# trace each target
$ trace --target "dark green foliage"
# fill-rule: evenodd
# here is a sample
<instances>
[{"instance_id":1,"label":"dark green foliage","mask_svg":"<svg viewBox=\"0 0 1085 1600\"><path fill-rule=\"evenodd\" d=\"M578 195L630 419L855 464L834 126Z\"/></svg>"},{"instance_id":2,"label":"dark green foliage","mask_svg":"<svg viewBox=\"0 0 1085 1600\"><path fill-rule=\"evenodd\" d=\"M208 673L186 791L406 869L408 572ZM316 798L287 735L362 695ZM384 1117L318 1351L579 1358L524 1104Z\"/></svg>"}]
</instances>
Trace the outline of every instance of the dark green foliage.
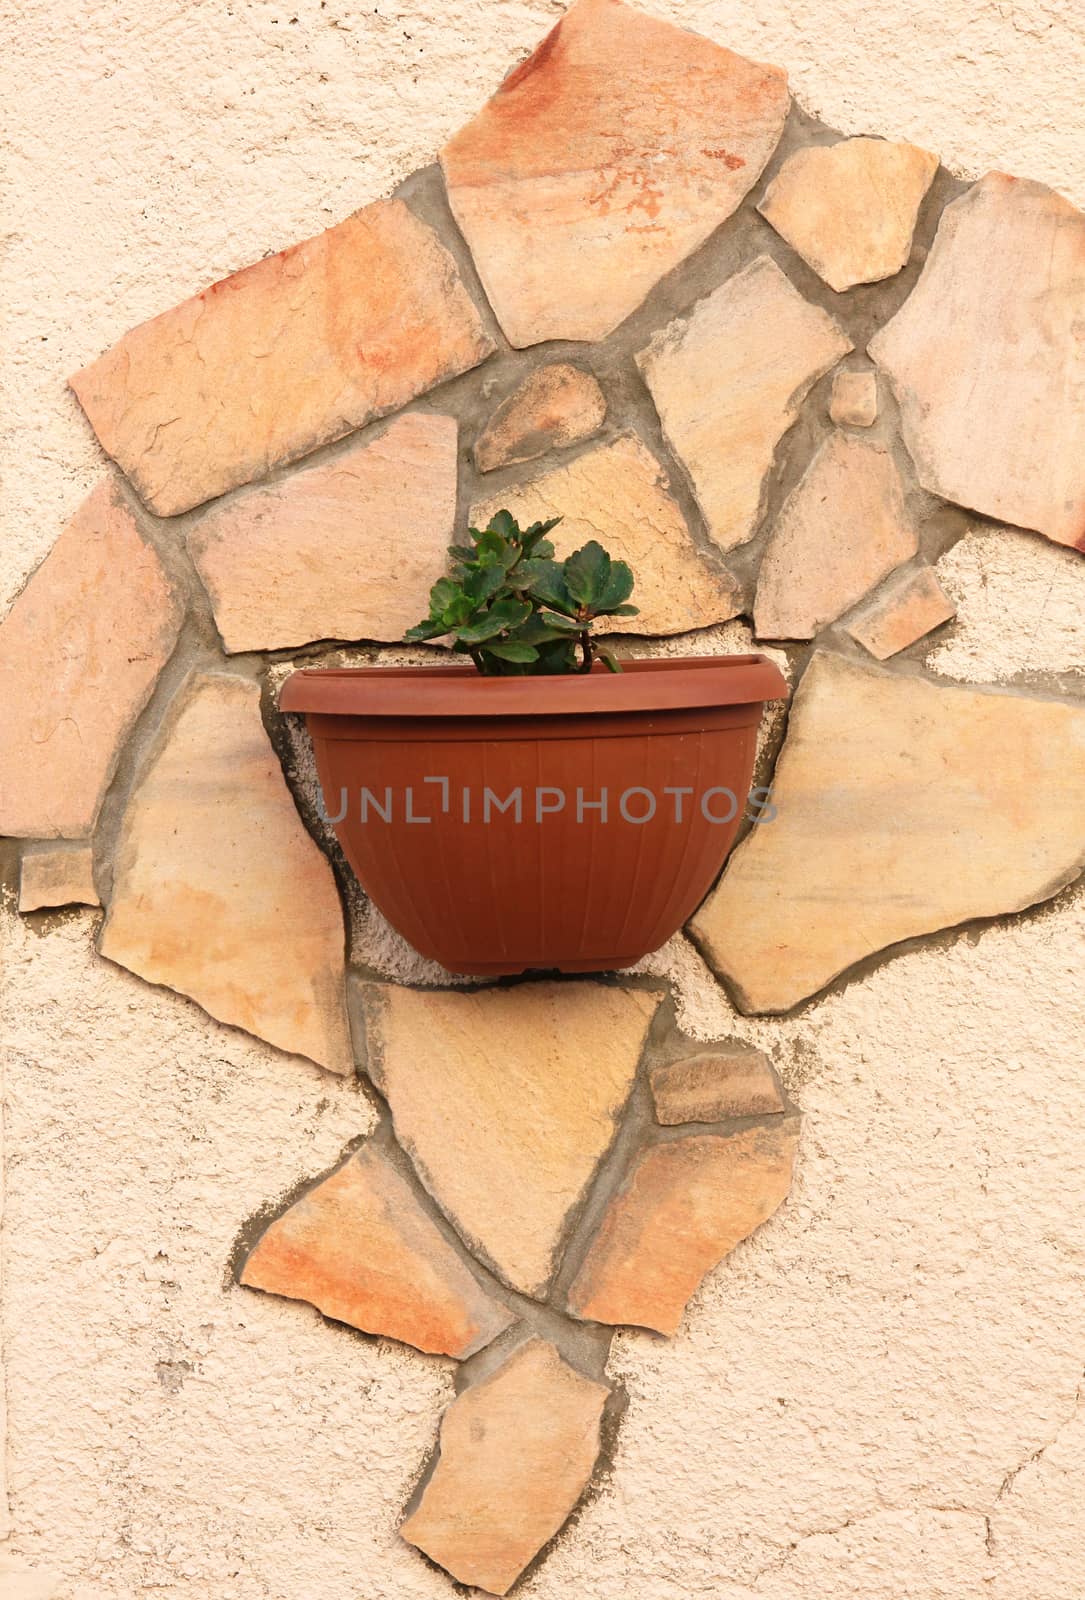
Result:
<instances>
[{"instance_id":1,"label":"dark green foliage","mask_svg":"<svg viewBox=\"0 0 1085 1600\"><path fill-rule=\"evenodd\" d=\"M509 512L499 510L485 530L469 529L472 546L451 546L452 576L441 578L430 592L430 617L406 633L407 643L451 636L453 651L469 654L480 672L487 675L559 674L590 671L596 655L614 672L622 670L613 656L593 639L590 626L595 617L637 615L637 608L627 603L635 582L628 564L613 560L594 539L560 563L546 535L562 520L557 517L522 530Z\"/></svg>"}]
</instances>

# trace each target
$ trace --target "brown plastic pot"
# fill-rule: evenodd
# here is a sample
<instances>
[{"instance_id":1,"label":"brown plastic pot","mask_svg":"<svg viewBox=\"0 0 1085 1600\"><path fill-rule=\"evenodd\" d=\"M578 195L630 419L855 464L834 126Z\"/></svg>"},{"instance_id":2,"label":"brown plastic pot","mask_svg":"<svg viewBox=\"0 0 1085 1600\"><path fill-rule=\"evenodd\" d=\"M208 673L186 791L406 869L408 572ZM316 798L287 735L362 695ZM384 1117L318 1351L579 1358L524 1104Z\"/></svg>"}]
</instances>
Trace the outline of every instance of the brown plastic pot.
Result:
<instances>
[{"instance_id":1,"label":"brown plastic pot","mask_svg":"<svg viewBox=\"0 0 1085 1600\"><path fill-rule=\"evenodd\" d=\"M763 703L787 695L784 677L763 655L641 660L615 675L600 667L585 676L488 678L459 666L299 671L283 684L281 709L306 713L326 811L360 884L392 924L421 954L456 972L474 975L512 974L531 969L594 971L625 967L662 945L689 917L714 881L726 857L747 805Z\"/></svg>"}]
</instances>

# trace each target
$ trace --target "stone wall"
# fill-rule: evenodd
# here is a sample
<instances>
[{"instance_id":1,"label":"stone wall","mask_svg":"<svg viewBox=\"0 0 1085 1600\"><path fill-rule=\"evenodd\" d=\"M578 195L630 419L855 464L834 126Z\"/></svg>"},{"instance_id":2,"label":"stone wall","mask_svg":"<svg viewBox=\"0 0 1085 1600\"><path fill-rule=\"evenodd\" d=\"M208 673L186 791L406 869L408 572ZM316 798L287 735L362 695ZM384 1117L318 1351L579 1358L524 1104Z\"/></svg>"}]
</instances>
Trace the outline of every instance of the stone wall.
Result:
<instances>
[{"instance_id":1,"label":"stone wall","mask_svg":"<svg viewBox=\"0 0 1085 1600\"><path fill-rule=\"evenodd\" d=\"M717 43L600 0L583 0L477 111L558 7L333 16L249 8L165 24L152 45L60 10L19 108L56 156L50 218L9 262L16 398L0 741L7 1168L3 1268L9 1525L0 1568L14 1596L40 1597L441 1595L452 1576L493 1593L856 1595L1069 1596L1083 1557L1079 1188L1071 1179L1083 1042L1073 956L1081 941L1083 423L1081 213L1043 184L974 174L976 152L1085 193L1055 114L1065 65L1043 56L1045 126L1015 126L903 88L917 69L900 42L886 105L863 98L883 36L850 11L813 56L784 23L719 5L655 7ZM428 658L387 648L418 615L447 538L503 505L603 536L639 573L630 653L769 649L795 690L764 730L759 765L780 817L748 834L687 931L614 979L473 987L419 960L357 890L318 811L306 734L275 702L295 663ZM1004 6L963 40L1018 39L1011 60L1072 34L1068 12ZM233 130L230 191L204 175L210 141ZM120 179L112 156L136 131L151 159ZM177 51L208 63L197 86L171 64Z\"/></svg>"}]
</instances>

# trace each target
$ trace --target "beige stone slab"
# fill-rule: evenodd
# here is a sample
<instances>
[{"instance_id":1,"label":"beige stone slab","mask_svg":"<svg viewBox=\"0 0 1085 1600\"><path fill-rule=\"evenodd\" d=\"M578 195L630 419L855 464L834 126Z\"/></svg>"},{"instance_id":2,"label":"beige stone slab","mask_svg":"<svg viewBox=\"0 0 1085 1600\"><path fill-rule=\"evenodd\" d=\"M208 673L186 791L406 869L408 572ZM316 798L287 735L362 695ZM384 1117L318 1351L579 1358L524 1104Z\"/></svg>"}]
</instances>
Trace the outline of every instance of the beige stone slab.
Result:
<instances>
[{"instance_id":1,"label":"beige stone slab","mask_svg":"<svg viewBox=\"0 0 1085 1600\"><path fill-rule=\"evenodd\" d=\"M610 443L595 446L565 465L555 467L529 482L511 487L470 507L471 524L484 527L496 511L507 507L522 523L561 515L564 521L551 537L560 559L592 538L603 543L613 558L627 561L636 576L631 602L639 606L638 616L600 620L595 631L645 635L682 633L728 620L740 612L743 600L737 581L722 569L715 570L699 552L660 464L638 437L629 432Z\"/></svg>"},{"instance_id":2,"label":"beige stone slab","mask_svg":"<svg viewBox=\"0 0 1085 1600\"><path fill-rule=\"evenodd\" d=\"M782 132L790 104L784 72L755 64L709 41L612 0L578 0L471 123L452 139L441 154L450 202L506 336L516 348L551 339L597 340L607 335L640 304L650 289L731 215L758 179Z\"/></svg>"},{"instance_id":3,"label":"beige stone slab","mask_svg":"<svg viewBox=\"0 0 1085 1600\"><path fill-rule=\"evenodd\" d=\"M345 936L342 913L331 867L302 824L262 724L258 684L242 678L210 673L190 678L171 709L169 721L139 779L124 817L115 862L115 883L99 945L102 954L150 982L165 985L196 1000L210 1015L341 1074L354 1071L344 995Z\"/></svg>"},{"instance_id":4,"label":"beige stone slab","mask_svg":"<svg viewBox=\"0 0 1085 1600\"><path fill-rule=\"evenodd\" d=\"M1040 532L1056 542L1085 550L1085 342L1080 335L1085 312L1085 215L1050 188L994 172L946 208L921 279L899 312L869 344L870 354L891 379L901 406L904 435L923 485L936 494L1004 522Z\"/></svg>"},{"instance_id":5,"label":"beige stone slab","mask_svg":"<svg viewBox=\"0 0 1085 1600\"><path fill-rule=\"evenodd\" d=\"M600 1423L610 1388L576 1373L547 1341L535 1338L517 1348L494 1373L464 1390L442 1416L439 1460L418 1505L401 1526L400 1533L463 1584L503 1596L542 1547L559 1531L588 1485L601 1446Z\"/></svg>"},{"instance_id":6,"label":"beige stone slab","mask_svg":"<svg viewBox=\"0 0 1085 1600\"><path fill-rule=\"evenodd\" d=\"M122 467L146 504L160 516L174 515L270 472L394 409L483 360L494 349L450 255L434 232L397 199L369 205L323 233L247 267L130 332L70 382L104 448Z\"/></svg>"},{"instance_id":7,"label":"beige stone slab","mask_svg":"<svg viewBox=\"0 0 1085 1600\"><path fill-rule=\"evenodd\" d=\"M849 339L828 314L805 300L768 256L760 257L695 305L691 313L658 332L637 359L658 411L668 443L686 467L710 535L725 552L753 537L760 517L764 485L779 441L792 425L811 386L853 347Z\"/></svg>"},{"instance_id":8,"label":"beige stone slab","mask_svg":"<svg viewBox=\"0 0 1085 1600\"><path fill-rule=\"evenodd\" d=\"M391 986L368 986L363 990L370 1072L391 1108L397 1135L424 1184L467 1242L506 1282L528 1294L545 1294L567 1223L611 1141L631 1089L647 1030L658 1004L658 995L588 982L559 983L543 981L467 992L410 990Z\"/></svg>"},{"instance_id":9,"label":"beige stone slab","mask_svg":"<svg viewBox=\"0 0 1085 1600\"><path fill-rule=\"evenodd\" d=\"M830 417L836 424L857 427L870 427L877 420L878 410L877 378L875 373L870 371L841 371L836 374L833 381L830 403Z\"/></svg>"},{"instance_id":10,"label":"beige stone slab","mask_svg":"<svg viewBox=\"0 0 1085 1600\"><path fill-rule=\"evenodd\" d=\"M97 907L100 903L93 879L93 851L89 844L71 849L53 847L25 849L21 857L18 908L21 913L76 904Z\"/></svg>"},{"instance_id":11,"label":"beige stone slab","mask_svg":"<svg viewBox=\"0 0 1085 1600\"><path fill-rule=\"evenodd\" d=\"M819 651L808 668L794 697L786 742L777 765L773 798L779 813L772 825L755 829L734 853L720 883L690 924L712 965L728 980L745 1012L782 1012L796 1005L865 957L904 940L981 918L1005 915L1047 899L1072 880L1085 860L1085 709L1073 703L944 685Z\"/></svg>"},{"instance_id":12,"label":"beige stone slab","mask_svg":"<svg viewBox=\"0 0 1085 1600\"><path fill-rule=\"evenodd\" d=\"M581 1319L648 1327L667 1335L677 1332L687 1302L707 1274L781 1206L790 1189L798 1136L798 1118L789 1117L728 1136L696 1135L651 1145L638 1156L625 1183L609 1206L569 1294L569 1309Z\"/></svg>"},{"instance_id":13,"label":"beige stone slab","mask_svg":"<svg viewBox=\"0 0 1085 1600\"><path fill-rule=\"evenodd\" d=\"M941 586L932 568L921 566L909 568L893 576L845 625L846 631L878 660L884 660L904 649L956 615L956 608Z\"/></svg>"},{"instance_id":14,"label":"beige stone slab","mask_svg":"<svg viewBox=\"0 0 1085 1600\"><path fill-rule=\"evenodd\" d=\"M782 1113L786 1106L780 1082L765 1053L752 1047L737 1046L708 1050L670 1062L656 1064L649 1071L649 1082L657 1121L665 1126L694 1122L713 1122L735 1117Z\"/></svg>"},{"instance_id":15,"label":"beige stone slab","mask_svg":"<svg viewBox=\"0 0 1085 1600\"><path fill-rule=\"evenodd\" d=\"M269 486L255 486L213 507L188 534L188 547L212 600L216 622L228 651L277 649L325 639L397 641L428 609L429 588L445 568L455 520L457 479L457 424L452 417L412 412L394 420L378 440L360 442L330 463L298 471Z\"/></svg>"},{"instance_id":16,"label":"beige stone slab","mask_svg":"<svg viewBox=\"0 0 1085 1600\"><path fill-rule=\"evenodd\" d=\"M183 618L181 599L112 479L105 479L84 501L13 604L0 630L0 834L30 838L85 838L91 834L124 744L174 648Z\"/></svg>"},{"instance_id":17,"label":"beige stone slab","mask_svg":"<svg viewBox=\"0 0 1085 1600\"><path fill-rule=\"evenodd\" d=\"M467 1358L510 1326L514 1319L504 1306L487 1294L422 1206L411 1187L383 1152L367 1144L271 1224L249 1255L240 1279L245 1286L313 1304L325 1315L369 1333L394 1338L425 1352Z\"/></svg>"},{"instance_id":18,"label":"beige stone slab","mask_svg":"<svg viewBox=\"0 0 1085 1600\"><path fill-rule=\"evenodd\" d=\"M832 289L840 293L856 285L884 280L899 272L909 259L919 209L938 169L938 157L914 145L858 136L828 146L806 147L789 157L769 186L757 209Z\"/></svg>"},{"instance_id":19,"label":"beige stone slab","mask_svg":"<svg viewBox=\"0 0 1085 1600\"><path fill-rule=\"evenodd\" d=\"M481 473L506 465L530 461L556 448L569 446L596 433L603 424L607 408L605 396L594 375L569 363L556 363L542 367L527 377L490 417L474 447L474 462Z\"/></svg>"},{"instance_id":20,"label":"beige stone slab","mask_svg":"<svg viewBox=\"0 0 1085 1600\"><path fill-rule=\"evenodd\" d=\"M855 604L898 565L916 555L919 533L908 511L898 470L885 445L837 431L824 443L785 504L773 528L760 567L754 609L755 633L761 638L808 639Z\"/></svg>"}]
</instances>

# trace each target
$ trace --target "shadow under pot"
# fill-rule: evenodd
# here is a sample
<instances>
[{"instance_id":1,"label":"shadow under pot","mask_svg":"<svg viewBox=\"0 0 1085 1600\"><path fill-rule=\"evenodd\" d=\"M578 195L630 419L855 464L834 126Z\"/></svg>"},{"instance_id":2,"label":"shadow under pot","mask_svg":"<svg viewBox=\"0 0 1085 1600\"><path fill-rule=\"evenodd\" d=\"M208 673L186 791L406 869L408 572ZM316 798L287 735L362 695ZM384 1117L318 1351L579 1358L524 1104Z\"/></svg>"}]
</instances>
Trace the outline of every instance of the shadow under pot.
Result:
<instances>
[{"instance_id":1,"label":"shadow under pot","mask_svg":"<svg viewBox=\"0 0 1085 1600\"><path fill-rule=\"evenodd\" d=\"M758 655L631 660L618 675L599 667L584 676L487 678L464 666L299 670L282 685L280 709L305 714L313 745L325 812L360 883L381 912L420 954L457 973L490 977L538 969L583 972L624 968L663 945L687 920L715 881L746 812L763 704L787 696L786 682L773 662Z\"/></svg>"}]
</instances>

